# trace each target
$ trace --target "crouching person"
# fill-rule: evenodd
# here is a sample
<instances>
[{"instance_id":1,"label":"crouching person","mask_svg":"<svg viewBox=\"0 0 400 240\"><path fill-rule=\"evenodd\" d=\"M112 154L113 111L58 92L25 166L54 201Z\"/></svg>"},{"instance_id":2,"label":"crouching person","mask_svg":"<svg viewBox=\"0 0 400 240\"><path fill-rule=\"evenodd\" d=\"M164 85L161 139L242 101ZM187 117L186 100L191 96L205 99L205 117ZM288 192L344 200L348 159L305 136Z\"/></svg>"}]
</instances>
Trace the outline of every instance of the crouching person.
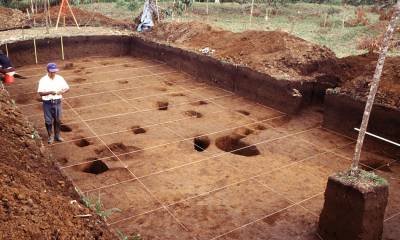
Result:
<instances>
[{"instance_id":1,"label":"crouching person","mask_svg":"<svg viewBox=\"0 0 400 240\"><path fill-rule=\"evenodd\" d=\"M40 79L37 93L38 92L42 98L44 115L45 123L48 135L48 145L56 141L62 142L63 140L60 134L61 127L62 105L62 94L67 92L69 90L69 86L62 76L55 73L59 71L55 63L49 63L47 66L47 74ZM53 132L53 125L54 127L54 135Z\"/></svg>"}]
</instances>

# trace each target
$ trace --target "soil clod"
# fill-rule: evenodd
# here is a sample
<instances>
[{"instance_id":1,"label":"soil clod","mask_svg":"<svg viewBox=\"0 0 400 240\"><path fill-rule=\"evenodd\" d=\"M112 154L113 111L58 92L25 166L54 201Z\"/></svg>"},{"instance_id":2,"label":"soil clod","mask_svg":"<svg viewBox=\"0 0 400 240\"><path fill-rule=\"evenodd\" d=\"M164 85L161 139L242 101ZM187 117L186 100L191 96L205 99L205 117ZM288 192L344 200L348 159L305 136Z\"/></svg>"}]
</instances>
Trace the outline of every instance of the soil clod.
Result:
<instances>
[{"instance_id":1,"label":"soil clod","mask_svg":"<svg viewBox=\"0 0 400 240\"><path fill-rule=\"evenodd\" d=\"M158 110L168 110L168 107L169 103L167 102L161 101L159 101L157 102Z\"/></svg>"},{"instance_id":2,"label":"soil clod","mask_svg":"<svg viewBox=\"0 0 400 240\"><path fill-rule=\"evenodd\" d=\"M146 133L146 130L143 128L137 125L135 125L131 127L132 132L135 134L141 134Z\"/></svg>"},{"instance_id":3,"label":"soil clod","mask_svg":"<svg viewBox=\"0 0 400 240\"><path fill-rule=\"evenodd\" d=\"M200 118L203 116L201 113L200 113L196 111L190 110L186 111L185 110L184 115L191 117Z\"/></svg>"},{"instance_id":4,"label":"soil clod","mask_svg":"<svg viewBox=\"0 0 400 240\"><path fill-rule=\"evenodd\" d=\"M75 144L76 145L79 147L85 147L91 145L91 144L88 140L84 139L83 139L76 141Z\"/></svg>"},{"instance_id":5,"label":"soil clod","mask_svg":"<svg viewBox=\"0 0 400 240\"><path fill-rule=\"evenodd\" d=\"M208 136L199 136L194 138L194 149L197 151L201 152L205 150L209 147L210 143L210 140Z\"/></svg>"},{"instance_id":6,"label":"soil clod","mask_svg":"<svg viewBox=\"0 0 400 240\"><path fill-rule=\"evenodd\" d=\"M63 132L71 132L72 130L72 129L69 125L63 124L61 124L60 130Z\"/></svg>"},{"instance_id":7,"label":"soil clod","mask_svg":"<svg viewBox=\"0 0 400 240\"><path fill-rule=\"evenodd\" d=\"M88 166L83 169L83 173L84 172L97 175L105 172L109 170L108 166L101 160L96 160L96 161L89 163Z\"/></svg>"}]
</instances>

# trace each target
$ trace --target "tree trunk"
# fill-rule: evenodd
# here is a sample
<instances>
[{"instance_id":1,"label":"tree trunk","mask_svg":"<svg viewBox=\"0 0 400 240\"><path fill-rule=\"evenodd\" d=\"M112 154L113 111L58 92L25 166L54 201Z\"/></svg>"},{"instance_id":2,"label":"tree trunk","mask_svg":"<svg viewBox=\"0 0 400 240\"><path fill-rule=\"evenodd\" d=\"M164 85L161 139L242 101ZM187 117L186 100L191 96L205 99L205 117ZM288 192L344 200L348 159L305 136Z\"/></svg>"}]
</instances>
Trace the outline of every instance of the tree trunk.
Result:
<instances>
[{"instance_id":1,"label":"tree trunk","mask_svg":"<svg viewBox=\"0 0 400 240\"><path fill-rule=\"evenodd\" d=\"M385 60L386 56L395 27L400 14L400 0L398 0L394 8L394 12L384 37L380 51L379 59L378 60L375 71L372 81L369 95L368 96L362 121L358 137L352 164L351 169L352 174L358 173L358 168L362 147L367 129L369 119L373 105L375 96L377 92Z\"/></svg>"}]
</instances>

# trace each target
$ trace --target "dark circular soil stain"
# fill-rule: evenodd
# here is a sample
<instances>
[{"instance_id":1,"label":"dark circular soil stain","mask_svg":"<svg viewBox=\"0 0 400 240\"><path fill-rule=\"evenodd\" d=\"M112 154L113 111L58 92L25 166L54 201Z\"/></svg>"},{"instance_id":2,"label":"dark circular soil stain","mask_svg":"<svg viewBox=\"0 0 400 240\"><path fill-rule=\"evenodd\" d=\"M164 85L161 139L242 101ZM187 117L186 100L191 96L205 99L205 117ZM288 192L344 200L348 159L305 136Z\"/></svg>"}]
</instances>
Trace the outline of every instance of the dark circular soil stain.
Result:
<instances>
[{"instance_id":1,"label":"dark circular soil stain","mask_svg":"<svg viewBox=\"0 0 400 240\"><path fill-rule=\"evenodd\" d=\"M65 70L69 70L74 68L74 64L72 63L66 63L63 68Z\"/></svg>"},{"instance_id":2,"label":"dark circular soil stain","mask_svg":"<svg viewBox=\"0 0 400 240\"><path fill-rule=\"evenodd\" d=\"M101 160L97 160L95 161L90 163L81 171L88 173L97 175L105 172L109 170L108 166Z\"/></svg>"},{"instance_id":3,"label":"dark circular soil stain","mask_svg":"<svg viewBox=\"0 0 400 240\"><path fill-rule=\"evenodd\" d=\"M60 128L61 131L64 132L71 132L72 130L73 129L69 126L65 124L62 124Z\"/></svg>"},{"instance_id":4,"label":"dark circular soil stain","mask_svg":"<svg viewBox=\"0 0 400 240\"><path fill-rule=\"evenodd\" d=\"M184 114L185 115L191 117L201 118L203 115L200 113L196 111L190 110L189 111L185 111Z\"/></svg>"},{"instance_id":5,"label":"dark circular soil stain","mask_svg":"<svg viewBox=\"0 0 400 240\"><path fill-rule=\"evenodd\" d=\"M75 141L75 145L77 145L79 147L85 147L91 145L91 144L88 140L84 139L80 139L82 140Z\"/></svg>"},{"instance_id":6,"label":"dark circular soil stain","mask_svg":"<svg viewBox=\"0 0 400 240\"><path fill-rule=\"evenodd\" d=\"M168 107L169 103L167 102L161 101L159 101L157 102L158 110L168 110Z\"/></svg>"},{"instance_id":7,"label":"dark circular soil stain","mask_svg":"<svg viewBox=\"0 0 400 240\"><path fill-rule=\"evenodd\" d=\"M236 111L242 114L247 116L250 115L250 112L249 112L245 110L238 110Z\"/></svg>"},{"instance_id":8,"label":"dark circular soil stain","mask_svg":"<svg viewBox=\"0 0 400 240\"><path fill-rule=\"evenodd\" d=\"M264 125L260 124L258 124L254 126L254 129L259 130L266 130L267 129Z\"/></svg>"},{"instance_id":9,"label":"dark circular soil stain","mask_svg":"<svg viewBox=\"0 0 400 240\"><path fill-rule=\"evenodd\" d=\"M76 78L70 81L76 83L81 83L87 81L87 79L78 77L79 78Z\"/></svg>"},{"instance_id":10,"label":"dark circular soil stain","mask_svg":"<svg viewBox=\"0 0 400 240\"><path fill-rule=\"evenodd\" d=\"M126 84L130 81L126 80L121 80L117 82L120 84Z\"/></svg>"},{"instance_id":11,"label":"dark circular soil stain","mask_svg":"<svg viewBox=\"0 0 400 240\"><path fill-rule=\"evenodd\" d=\"M208 136L201 136L199 137L195 137L194 140L194 149L197 151L201 152L205 150L209 147L211 141L210 140Z\"/></svg>"},{"instance_id":12,"label":"dark circular soil stain","mask_svg":"<svg viewBox=\"0 0 400 240\"><path fill-rule=\"evenodd\" d=\"M173 94L169 94L174 97L178 97L187 96L185 94L181 93L171 93Z\"/></svg>"},{"instance_id":13,"label":"dark circular soil stain","mask_svg":"<svg viewBox=\"0 0 400 240\"><path fill-rule=\"evenodd\" d=\"M250 146L246 143L240 140L243 137L233 134L232 135L224 136L217 138L215 143L218 148L226 152L229 152L236 155L246 156L247 157L259 155L260 153L256 146Z\"/></svg>"},{"instance_id":14,"label":"dark circular soil stain","mask_svg":"<svg viewBox=\"0 0 400 240\"><path fill-rule=\"evenodd\" d=\"M133 126L132 125L131 129L134 134L141 134L146 133L146 130L143 128L137 125Z\"/></svg>"},{"instance_id":15,"label":"dark circular soil stain","mask_svg":"<svg viewBox=\"0 0 400 240\"><path fill-rule=\"evenodd\" d=\"M191 103L191 105L195 106L206 105L208 104L208 102L201 100L196 102Z\"/></svg>"}]
</instances>

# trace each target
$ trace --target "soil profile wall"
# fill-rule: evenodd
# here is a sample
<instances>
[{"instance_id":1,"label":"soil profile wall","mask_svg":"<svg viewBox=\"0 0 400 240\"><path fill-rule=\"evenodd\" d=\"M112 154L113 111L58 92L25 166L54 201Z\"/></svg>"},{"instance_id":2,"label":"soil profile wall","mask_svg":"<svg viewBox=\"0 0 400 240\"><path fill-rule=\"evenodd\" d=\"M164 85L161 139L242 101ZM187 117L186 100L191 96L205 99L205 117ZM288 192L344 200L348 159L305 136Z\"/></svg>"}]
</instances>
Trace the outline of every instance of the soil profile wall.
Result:
<instances>
[{"instance_id":1,"label":"soil profile wall","mask_svg":"<svg viewBox=\"0 0 400 240\"><path fill-rule=\"evenodd\" d=\"M130 44L129 45L130 39L126 36L77 36L75 37L63 37L62 42L64 53L64 58L67 59L95 56L117 56L128 55ZM7 44L9 56L14 66L17 67L30 64L35 64L37 59L38 63L45 63L62 59L62 55L61 38L46 38L42 39L36 39L35 41L31 39ZM6 53L5 46L1 46L1 48ZM36 58L35 55L35 44L36 46Z\"/></svg>"},{"instance_id":2,"label":"soil profile wall","mask_svg":"<svg viewBox=\"0 0 400 240\"><path fill-rule=\"evenodd\" d=\"M335 130L353 138L357 138L358 132L353 129L360 127L365 106L365 102L353 98L345 95L338 95L326 94L324 102L324 107L323 126L329 129ZM368 132L369 132L398 143L400 142L400 111L395 109L380 105L374 104L371 114L368 126ZM378 140L372 137L367 137L367 141L372 141L380 145L391 153L397 156L400 156L400 148L380 140Z\"/></svg>"},{"instance_id":3,"label":"soil profile wall","mask_svg":"<svg viewBox=\"0 0 400 240\"><path fill-rule=\"evenodd\" d=\"M137 56L146 56L163 61L172 66L210 84L217 86L265 105L276 108L281 111L290 114L297 113L304 105L308 105L315 101L321 101L326 87L320 86L315 82L307 82L278 80L266 74L258 72L246 67L223 62L211 57L167 45L154 42L150 42L137 37L133 37L131 45L131 54ZM298 90L301 94L299 97L295 92L294 89Z\"/></svg>"}]
</instances>

